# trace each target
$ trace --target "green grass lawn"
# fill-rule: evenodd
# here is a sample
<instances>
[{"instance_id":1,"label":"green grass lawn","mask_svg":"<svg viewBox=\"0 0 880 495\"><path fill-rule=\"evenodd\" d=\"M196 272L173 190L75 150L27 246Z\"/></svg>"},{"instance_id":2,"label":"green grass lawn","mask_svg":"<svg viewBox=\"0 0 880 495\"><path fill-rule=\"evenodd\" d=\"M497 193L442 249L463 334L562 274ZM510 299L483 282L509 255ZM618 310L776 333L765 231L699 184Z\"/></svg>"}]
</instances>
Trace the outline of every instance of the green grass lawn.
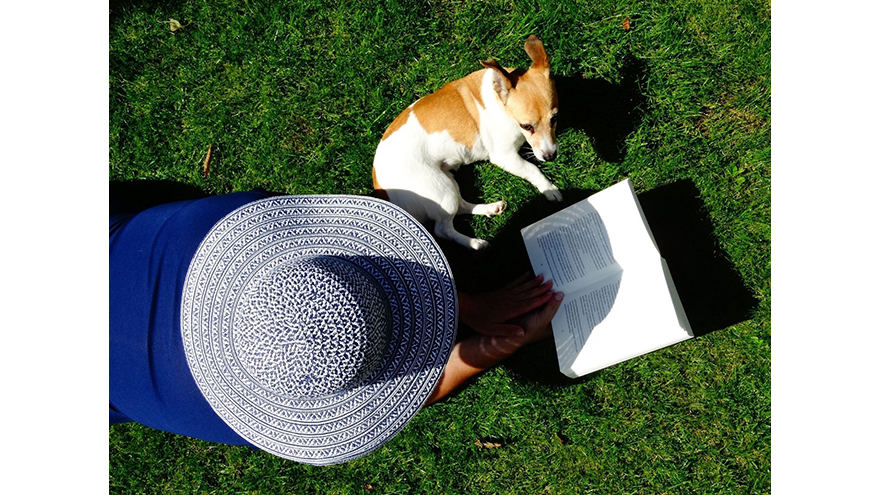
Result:
<instances>
[{"instance_id":1,"label":"green grass lawn","mask_svg":"<svg viewBox=\"0 0 880 495\"><path fill-rule=\"evenodd\" d=\"M458 394L421 412L398 436L370 456L327 469L304 466L250 449L211 444L129 424L109 428L109 484L111 492L422 493L770 493L770 5L768 1L676 0L668 2L566 1L484 1L324 2L300 0L194 1L131 0L111 4L109 50L109 180L170 179L216 193L262 188L288 194L371 194L371 157L384 130L402 108L446 83L480 68L479 59L495 58L504 65L525 67L529 61L521 46L531 32L544 39L560 89L559 158L540 166L570 202L629 177L640 195L687 183L709 225L712 254L729 265L738 284L754 297L754 310L740 321L689 341L571 381L558 374L552 349L541 344L478 378ZM471 290L491 287L520 268L516 245L518 228L554 210L531 185L485 162L458 173L467 200L508 200L508 211L492 219L459 218L457 225L493 242L492 255L479 257L443 243L460 285ZM207 176L202 167L210 146L211 158ZM168 20L174 18L184 27L172 31ZM501 444L487 449L476 441ZM706 287L719 283L707 275Z\"/></svg>"}]
</instances>

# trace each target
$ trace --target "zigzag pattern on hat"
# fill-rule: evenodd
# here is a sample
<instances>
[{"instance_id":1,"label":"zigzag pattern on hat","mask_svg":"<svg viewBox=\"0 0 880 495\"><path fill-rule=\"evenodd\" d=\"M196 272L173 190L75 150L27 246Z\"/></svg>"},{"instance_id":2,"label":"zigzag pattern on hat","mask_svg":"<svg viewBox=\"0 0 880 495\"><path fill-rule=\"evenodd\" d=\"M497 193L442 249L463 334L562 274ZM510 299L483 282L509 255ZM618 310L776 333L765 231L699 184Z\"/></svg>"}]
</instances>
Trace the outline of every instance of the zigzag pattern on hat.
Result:
<instances>
[{"instance_id":1,"label":"zigzag pattern on hat","mask_svg":"<svg viewBox=\"0 0 880 495\"><path fill-rule=\"evenodd\" d=\"M195 381L217 414L250 443L282 457L312 464L333 464L365 455L393 437L415 414L436 386L453 345L457 318L457 297L448 264L431 236L410 216L392 204L371 198L347 196L272 197L241 207L216 224L197 251L187 276L181 311L181 326L186 355ZM375 283L388 305L387 351L369 372L336 390L316 389L313 397L288 384L265 379L251 347L242 340L243 321L257 313L245 311L252 289L278 270L307 258L331 256L351 264ZM308 356L316 367L333 365L320 348L334 346L327 342L298 357L297 366L306 369ZM315 310L309 319L317 320L311 332L339 330L338 322L326 321L333 309ZM328 285L300 274L305 290L326 291ZM343 333L357 329L347 321ZM326 298L321 304L333 304L334 298ZM347 352L341 344L335 352ZM270 355L275 350L259 350Z\"/></svg>"}]
</instances>

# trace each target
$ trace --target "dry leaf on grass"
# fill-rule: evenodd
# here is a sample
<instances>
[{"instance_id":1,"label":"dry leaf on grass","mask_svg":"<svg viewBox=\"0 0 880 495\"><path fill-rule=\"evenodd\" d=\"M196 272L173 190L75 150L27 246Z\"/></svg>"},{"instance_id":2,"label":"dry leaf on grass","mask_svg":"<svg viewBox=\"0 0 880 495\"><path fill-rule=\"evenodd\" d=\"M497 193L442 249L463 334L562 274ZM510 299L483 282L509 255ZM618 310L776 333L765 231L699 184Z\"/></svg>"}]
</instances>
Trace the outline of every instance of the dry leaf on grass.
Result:
<instances>
[{"instance_id":1,"label":"dry leaf on grass","mask_svg":"<svg viewBox=\"0 0 880 495\"><path fill-rule=\"evenodd\" d=\"M481 442L478 438L475 442L475 443L478 447L487 448L485 449L499 448L502 446L500 443L486 442Z\"/></svg>"},{"instance_id":2,"label":"dry leaf on grass","mask_svg":"<svg viewBox=\"0 0 880 495\"><path fill-rule=\"evenodd\" d=\"M630 28L630 20L628 16L623 20L623 27L624 31L628 31Z\"/></svg>"},{"instance_id":3,"label":"dry leaf on grass","mask_svg":"<svg viewBox=\"0 0 880 495\"><path fill-rule=\"evenodd\" d=\"M180 23L180 22L172 18L169 21L170 30L173 32L184 28L188 26L189 24L190 23L184 24L186 25Z\"/></svg>"},{"instance_id":4,"label":"dry leaf on grass","mask_svg":"<svg viewBox=\"0 0 880 495\"><path fill-rule=\"evenodd\" d=\"M203 172L205 176L207 176L209 172L210 168L210 162L212 150L212 144L209 144L209 146L206 157L203 164Z\"/></svg>"}]
</instances>

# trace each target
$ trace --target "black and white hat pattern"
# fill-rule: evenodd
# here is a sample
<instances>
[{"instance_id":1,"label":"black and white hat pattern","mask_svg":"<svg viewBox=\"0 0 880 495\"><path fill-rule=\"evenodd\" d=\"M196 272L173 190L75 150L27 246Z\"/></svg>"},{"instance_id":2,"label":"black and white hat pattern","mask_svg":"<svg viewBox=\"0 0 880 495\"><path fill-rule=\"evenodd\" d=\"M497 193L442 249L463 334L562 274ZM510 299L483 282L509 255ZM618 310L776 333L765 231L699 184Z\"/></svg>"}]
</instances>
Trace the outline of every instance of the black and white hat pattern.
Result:
<instances>
[{"instance_id":1,"label":"black and white hat pattern","mask_svg":"<svg viewBox=\"0 0 880 495\"><path fill-rule=\"evenodd\" d=\"M181 330L188 364L198 386L215 412L245 440L270 453L300 462L317 465L338 464L370 453L397 434L420 409L438 383L454 343L457 324L457 297L451 271L440 249L424 227L397 206L378 199L356 196L286 196L263 199L239 208L217 223L199 246L186 277L181 308Z\"/></svg>"}]
</instances>

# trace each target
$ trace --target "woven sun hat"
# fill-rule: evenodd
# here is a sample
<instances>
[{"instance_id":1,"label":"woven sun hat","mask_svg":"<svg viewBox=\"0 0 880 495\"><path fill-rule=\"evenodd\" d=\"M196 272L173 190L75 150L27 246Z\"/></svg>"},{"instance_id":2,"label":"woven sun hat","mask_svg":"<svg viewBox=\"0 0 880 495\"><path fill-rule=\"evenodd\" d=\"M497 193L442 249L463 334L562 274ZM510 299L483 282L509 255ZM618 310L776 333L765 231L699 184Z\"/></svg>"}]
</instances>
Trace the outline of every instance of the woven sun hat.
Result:
<instances>
[{"instance_id":1,"label":"woven sun hat","mask_svg":"<svg viewBox=\"0 0 880 495\"><path fill-rule=\"evenodd\" d=\"M262 199L239 208L214 225L200 245L187 272L181 306L181 329L187 362L198 388L221 419L252 445L281 457L314 465L337 464L368 454L396 435L423 405L438 383L454 343L457 324L457 297L450 267L431 235L407 213L389 202L361 196L284 196Z\"/></svg>"}]
</instances>

